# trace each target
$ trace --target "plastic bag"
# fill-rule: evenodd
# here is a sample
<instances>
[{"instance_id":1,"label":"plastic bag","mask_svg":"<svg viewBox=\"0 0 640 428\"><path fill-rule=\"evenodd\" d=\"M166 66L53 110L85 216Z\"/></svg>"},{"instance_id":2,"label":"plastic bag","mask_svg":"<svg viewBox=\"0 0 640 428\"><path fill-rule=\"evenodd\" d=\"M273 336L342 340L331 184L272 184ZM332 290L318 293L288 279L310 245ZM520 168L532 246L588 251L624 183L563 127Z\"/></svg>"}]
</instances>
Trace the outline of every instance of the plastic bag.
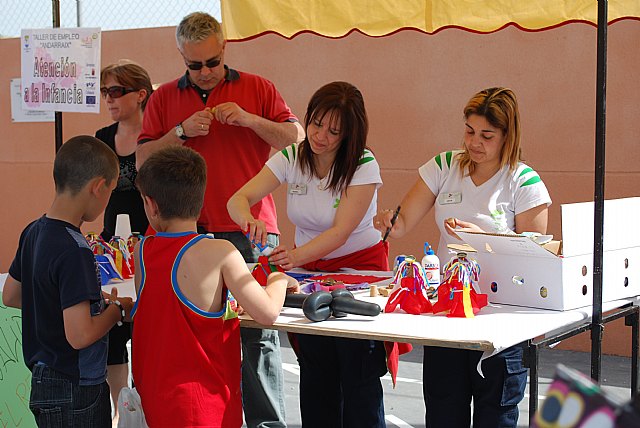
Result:
<instances>
[{"instance_id":1,"label":"plastic bag","mask_svg":"<svg viewBox=\"0 0 640 428\"><path fill-rule=\"evenodd\" d=\"M141 400L139 395L135 388L124 387L120 392L118 399L118 414L119 412L118 428L148 428L144 414L142 409Z\"/></svg>"}]
</instances>

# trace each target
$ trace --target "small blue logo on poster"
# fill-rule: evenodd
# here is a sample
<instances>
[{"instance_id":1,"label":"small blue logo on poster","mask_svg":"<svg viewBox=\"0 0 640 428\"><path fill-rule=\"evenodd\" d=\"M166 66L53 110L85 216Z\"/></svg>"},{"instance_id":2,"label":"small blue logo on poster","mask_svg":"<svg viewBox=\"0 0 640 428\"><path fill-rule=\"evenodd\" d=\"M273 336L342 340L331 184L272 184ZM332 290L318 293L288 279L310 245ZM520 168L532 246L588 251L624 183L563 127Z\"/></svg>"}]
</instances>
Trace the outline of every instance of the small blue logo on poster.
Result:
<instances>
[{"instance_id":1,"label":"small blue logo on poster","mask_svg":"<svg viewBox=\"0 0 640 428\"><path fill-rule=\"evenodd\" d=\"M96 103L96 96L86 96L86 104L89 105L95 105Z\"/></svg>"}]
</instances>

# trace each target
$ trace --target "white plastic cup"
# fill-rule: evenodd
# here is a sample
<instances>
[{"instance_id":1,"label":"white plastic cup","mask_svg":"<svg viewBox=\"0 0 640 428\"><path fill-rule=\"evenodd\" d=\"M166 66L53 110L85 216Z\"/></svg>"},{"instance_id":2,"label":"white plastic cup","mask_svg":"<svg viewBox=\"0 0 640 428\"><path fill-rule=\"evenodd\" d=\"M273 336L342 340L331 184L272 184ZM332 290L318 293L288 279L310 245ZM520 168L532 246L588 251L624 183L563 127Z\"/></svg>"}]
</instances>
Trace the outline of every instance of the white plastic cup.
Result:
<instances>
[{"instance_id":1,"label":"white plastic cup","mask_svg":"<svg viewBox=\"0 0 640 428\"><path fill-rule=\"evenodd\" d=\"M128 214L118 214L116 218L116 223L114 236L118 236L126 241L131 235L131 228L130 219Z\"/></svg>"}]
</instances>

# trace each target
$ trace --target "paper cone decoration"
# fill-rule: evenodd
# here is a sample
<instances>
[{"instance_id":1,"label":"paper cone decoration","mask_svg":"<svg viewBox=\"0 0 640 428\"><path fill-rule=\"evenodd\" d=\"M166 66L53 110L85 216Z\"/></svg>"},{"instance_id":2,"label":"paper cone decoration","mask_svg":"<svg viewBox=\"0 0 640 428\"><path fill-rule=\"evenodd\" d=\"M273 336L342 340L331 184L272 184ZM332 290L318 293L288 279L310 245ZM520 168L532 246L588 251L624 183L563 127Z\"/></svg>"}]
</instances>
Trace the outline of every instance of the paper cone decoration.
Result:
<instances>
[{"instance_id":1,"label":"paper cone decoration","mask_svg":"<svg viewBox=\"0 0 640 428\"><path fill-rule=\"evenodd\" d=\"M132 233L131 228L130 219L128 214L118 214L116 218L116 223L114 236L120 237L126 240L130 237Z\"/></svg>"}]
</instances>

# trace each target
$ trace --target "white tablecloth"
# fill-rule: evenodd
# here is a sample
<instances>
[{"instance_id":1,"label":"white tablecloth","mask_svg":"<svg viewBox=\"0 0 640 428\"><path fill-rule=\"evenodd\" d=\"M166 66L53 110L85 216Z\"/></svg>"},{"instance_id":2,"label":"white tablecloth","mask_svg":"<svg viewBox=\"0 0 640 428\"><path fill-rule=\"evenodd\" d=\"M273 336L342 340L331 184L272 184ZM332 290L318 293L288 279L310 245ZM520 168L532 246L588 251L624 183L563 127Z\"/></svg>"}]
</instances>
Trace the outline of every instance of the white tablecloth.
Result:
<instances>
[{"instance_id":1,"label":"white tablecloth","mask_svg":"<svg viewBox=\"0 0 640 428\"><path fill-rule=\"evenodd\" d=\"M432 345L485 351L485 357L493 355L509 347L530 339L568 329L592 318L592 306L568 311L556 311L490 303L473 318L448 318L444 315L425 314L419 315L410 315L397 308L395 313L383 313L376 317L349 315L345 318L333 318L320 322L313 322L304 317L301 309L284 308L272 328L300 333L318 334L412 343L418 345ZM603 303L603 311L609 311L629 303L640 304L639 297ZM387 299L383 297L369 297L367 293L355 293L358 299L378 303L383 309ZM241 316L242 322L248 326L257 324L247 316ZM376 274L376 272L356 272L363 274Z\"/></svg>"}]
</instances>

